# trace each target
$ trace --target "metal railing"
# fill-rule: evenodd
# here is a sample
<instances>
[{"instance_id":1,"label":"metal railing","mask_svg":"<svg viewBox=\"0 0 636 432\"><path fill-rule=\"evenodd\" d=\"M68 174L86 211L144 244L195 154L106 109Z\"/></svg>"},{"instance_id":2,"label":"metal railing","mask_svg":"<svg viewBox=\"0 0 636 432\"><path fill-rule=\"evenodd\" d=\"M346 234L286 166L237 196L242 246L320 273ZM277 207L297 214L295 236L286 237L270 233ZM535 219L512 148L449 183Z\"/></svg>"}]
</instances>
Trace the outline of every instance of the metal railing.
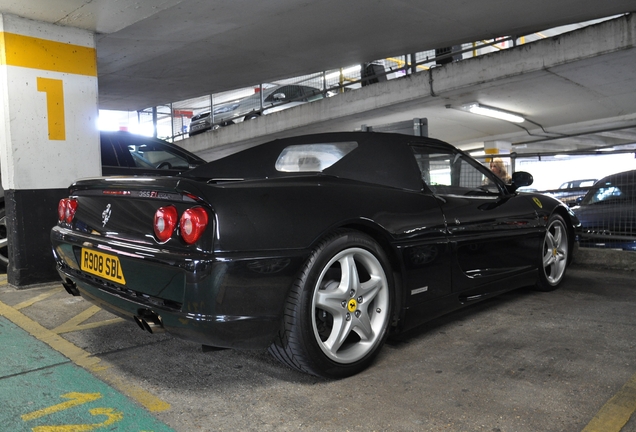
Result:
<instances>
[{"instance_id":1,"label":"metal railing","mask_svg":"<svg viewBox=\"0 0 636 432\"><path fill-rule=\"evenodd\" d=\"M274 82L256 84L250 87L204 96L141 110L137 113L139 123L151 123L157 132L158 136L169 141L177 141L188 137L188 127L193 116L206 112L214 113L215 109L219 106L248 97L273 87L285 85L302 85L314 88L324 97L355 90L365 86L402 77L406 75L423 72L446 63L476 57L556 35L571 30L565 27L553 30L519 37L509 36L455 46L390 57L332 70L324 71ZM251 107L250 112L262 113L273 105L262 99L258 106ZM246 115L242 112L233 117L224 117L222 122L213 122L227 124L240 122ZM285 103L291 101L287 98L276 103L277 110L285 108ZM582 23L571 27L580 28L590 23ZM299 102L297 99L290 102Z\"/></svg>"},{"instance_id":2,"label":"metal railing","mask_svg":"<svg viewBox=\"0 0 636 432\"><path fill-rule=\"evenodd\" d=\"M349 66L269 83L260 83L250 87L185 100L145 109L137 112L139 129L153 129L156 136L174 142L188 137L188 127L193 116L205 112L213 112L216 107L225 103L255 94L259 89L288 84L299 85L307 85L315 88L325 97L338 93L342 93L355 90L365 86L402 77L411 74L424 72L432 68L446 63L480 56L560 34L598 22L617 17L609 17L602 19L558 28L519 37L509 36L455 46L389 57L358 65ZM253 111L261 112L268 107L264 103ZM240 114L231 120L235 122L242 120ZM284 109L284 103L279 103L277 108Z\"/></svg>"}]
</instances>

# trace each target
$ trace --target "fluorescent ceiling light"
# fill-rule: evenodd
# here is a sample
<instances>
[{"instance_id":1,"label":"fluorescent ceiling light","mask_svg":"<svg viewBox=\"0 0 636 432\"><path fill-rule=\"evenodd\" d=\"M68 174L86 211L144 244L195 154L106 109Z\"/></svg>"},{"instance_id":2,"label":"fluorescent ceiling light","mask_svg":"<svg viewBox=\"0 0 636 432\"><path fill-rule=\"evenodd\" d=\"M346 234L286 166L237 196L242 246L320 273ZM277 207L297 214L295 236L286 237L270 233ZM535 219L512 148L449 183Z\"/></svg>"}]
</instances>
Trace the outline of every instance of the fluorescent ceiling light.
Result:
<instances>
[{"instance_id":1,"label":"fluorescent ceiling light","mask_svg":"<svg viewBox=\"0 0 636 432\"><path fill-rule=\"evenodd\" d=\"M472 103L470 104L462 105L459 109L472 113L490 117L516 123L521 123L525 121L525 119L519 115L488 106L481 105L478 103Z\"/></svg>"}]
</instances>

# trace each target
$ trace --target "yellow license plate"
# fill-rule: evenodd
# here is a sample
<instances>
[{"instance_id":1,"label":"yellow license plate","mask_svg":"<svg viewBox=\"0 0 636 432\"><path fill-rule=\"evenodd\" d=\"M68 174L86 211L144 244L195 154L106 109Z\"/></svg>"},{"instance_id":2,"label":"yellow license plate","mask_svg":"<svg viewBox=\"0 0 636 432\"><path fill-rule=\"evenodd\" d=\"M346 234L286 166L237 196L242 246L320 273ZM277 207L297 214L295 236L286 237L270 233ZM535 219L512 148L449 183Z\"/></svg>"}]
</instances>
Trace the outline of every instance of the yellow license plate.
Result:
<instances>
[{"instance_id":1,"label":"yellow license plate","mask_svg":"<svg viewBox=\"0 0 636 432\"><path fill-rule=\"evenodd\" d=\"M124 285L126 284L125 280L119 259L115 256L88 249L82 248L81 253L81 270L118 283Z\"/></svg>"}]
</instances>

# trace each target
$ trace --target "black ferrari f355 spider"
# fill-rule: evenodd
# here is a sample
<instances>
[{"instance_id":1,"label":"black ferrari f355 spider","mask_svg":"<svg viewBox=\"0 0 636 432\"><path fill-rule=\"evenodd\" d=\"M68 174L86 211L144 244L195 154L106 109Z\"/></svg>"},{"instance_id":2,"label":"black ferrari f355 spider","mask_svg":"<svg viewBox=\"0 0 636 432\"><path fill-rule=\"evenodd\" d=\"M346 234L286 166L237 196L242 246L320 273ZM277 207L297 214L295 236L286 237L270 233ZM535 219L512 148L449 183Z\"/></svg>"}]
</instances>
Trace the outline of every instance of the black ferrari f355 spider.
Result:
<instances>
[{"instance_id":1,"label":"black ferrari f355 spider","mask_svg":"<svg viewBox=\"0 0 636 432\"><path fill-rule=\"evenodd\" d=\"M354 132L310 135L272 141L186 171L178 177L97 178L78 181L70 187L70 196L60 201L57 226L51 231L52 249L66 289L152 332L161 331L208 346L235 348L267 348L280 361L303 372L331 378L346 377L360 372L372 362L389 334L401 332L449 311L515 288L532 285L546 292L560 285L572 256L577 219L568 207L545 195L517 193L517 188L533 183L530 173L515 172L508 186L474 159L450 145L433 139L394 134Z\"/></svg>"}]
</instances>

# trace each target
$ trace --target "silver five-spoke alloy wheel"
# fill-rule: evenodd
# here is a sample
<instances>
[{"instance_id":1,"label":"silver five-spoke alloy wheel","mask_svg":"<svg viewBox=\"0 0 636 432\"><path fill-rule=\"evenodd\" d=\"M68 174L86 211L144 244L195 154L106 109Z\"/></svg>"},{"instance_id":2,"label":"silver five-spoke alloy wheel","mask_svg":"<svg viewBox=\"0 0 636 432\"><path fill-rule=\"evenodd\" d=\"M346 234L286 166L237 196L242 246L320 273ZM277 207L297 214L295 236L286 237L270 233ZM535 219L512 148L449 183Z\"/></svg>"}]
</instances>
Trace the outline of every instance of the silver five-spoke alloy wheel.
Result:
<instances>
[{"instance_id":1,"label":"silver five-spoke alloy wheel","mask_svg":"<svg viewBox=\"0 0 636 432\"><path fill-rule=\"evenodd\" d=\"M555 286L559 284L563 278L567 266L568 258L568 241L566 227L560 218L555 218L551 220L546 232L543 244L543 267L547 281L550 285Z\"/></svg>"},{"instance_id":2,"label":"silver five-spoke alloy wheel","mask_svg":"<svg viewBox=\"0 0 636 432\"><path fill-rule=\"evenodd\" d=\"M355 247L346 249L335 255L323 269L318 279L313 295L312 306L313 316L312 323L314 335L320 348L326 356L337 363L346 364L358 361L374 350L377 344L381 343L390 313L390 294L387 278L380 262L372 253L364 249Z\"/></svg>"}]
</instances>

